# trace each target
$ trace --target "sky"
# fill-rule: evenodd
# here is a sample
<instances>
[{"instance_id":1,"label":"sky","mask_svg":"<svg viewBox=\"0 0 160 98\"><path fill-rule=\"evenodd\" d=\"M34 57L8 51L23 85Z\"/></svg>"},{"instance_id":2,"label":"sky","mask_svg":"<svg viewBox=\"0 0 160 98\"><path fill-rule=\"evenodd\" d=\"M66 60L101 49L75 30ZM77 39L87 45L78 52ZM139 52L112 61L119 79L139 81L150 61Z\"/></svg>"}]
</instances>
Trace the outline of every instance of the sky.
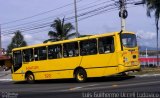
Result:
<instances>
[{"instance_id":1,"label":"sky","mask_svg":"<svg viewBox=\"0 0 160 98\"><path fill-rule=\"evenodd\" d=\"M45 28L37 29L35 30L22 32L26 41L27 41L28 45L38 44L43 42L45 40L49 39L48 32L48 31L53 30L50 26L50 25L54 20L58 18L62 19L64 16L66 19L65 23L66 22L70 22L74 24L75 26L74 19L69 20L66 18L70 17L74 16L74 0L0 0L0 20L2 35L2 46L3 48L7 48L7 47L11 41L12 37L15 35L11 34L17 30L26 29L28 30L37 26L46 26ZM150 18L146 16L146 7L143 5L138 5L128 4L127 6L127 10L129 14L126 20L126 30L128 31L132 31L136 33L138 37L138 45L143 46L156 47L156 32L155 25L154 16ZM120 23L120 19L118 15L119 11L116 7L118 7L116 5L112 6L106 7L107 11L104 13L88 18L85 18L88 16L83 16L78 18L79 22L78 23L78 29L81 35L82 34L99 34L117 31L120 31L121 29ZM116 0L77 0L78 15L82 13L85 13L94 9L112 4L114 4ZM138 0L129 0L130 2L135 1L140 1ZM76 31L75 30L71 32L71 33ZM91 13L90 15L91 15L95 13ZM108 9L112 9L113 10L108 10ZM84 20L80 20L83 19L84 17Z\"/></svg>"}]
</instances>

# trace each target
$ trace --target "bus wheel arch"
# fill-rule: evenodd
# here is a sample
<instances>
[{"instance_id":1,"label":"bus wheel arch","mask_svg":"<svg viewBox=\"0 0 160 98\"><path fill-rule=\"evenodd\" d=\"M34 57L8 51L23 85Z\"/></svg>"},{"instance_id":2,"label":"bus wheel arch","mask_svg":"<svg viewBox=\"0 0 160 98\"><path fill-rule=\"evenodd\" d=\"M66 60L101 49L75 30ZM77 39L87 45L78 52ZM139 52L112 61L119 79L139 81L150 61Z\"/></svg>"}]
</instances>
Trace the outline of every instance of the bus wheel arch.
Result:
<instances>
[{"instance_id":1,"label":"bus wheel arch","mask_svg":"<svg viewBox=\"0 0 160 98\"><path fill-rule=\"evenodd\" d=\"M34 72L28 71L25 73L25 78L26 82L30 83L30 84L35 82L35 77L33 73Z\"/></svg>"},{"instance_id":2,"label":"bus wheel arch","mask_svg":"<svg viewBox=\"0 0 160 98\"><path fill-rule=\"evenodd\" d=\"M85 69L81 67L77 67L74 71L74 75L73 73L74 77L74 78L76 81L81 83L86 81L87 79L87 74Z\"/></svg>"}]
</instances>

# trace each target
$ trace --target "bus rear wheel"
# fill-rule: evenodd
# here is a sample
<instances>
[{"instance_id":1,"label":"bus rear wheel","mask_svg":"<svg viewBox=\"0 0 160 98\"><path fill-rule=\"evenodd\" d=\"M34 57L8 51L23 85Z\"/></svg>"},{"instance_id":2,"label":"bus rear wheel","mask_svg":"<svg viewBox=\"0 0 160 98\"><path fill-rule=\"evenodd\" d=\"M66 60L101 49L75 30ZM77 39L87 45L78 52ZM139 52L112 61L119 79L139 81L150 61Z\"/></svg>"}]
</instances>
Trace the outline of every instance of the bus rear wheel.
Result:
<instances>
[{"instance_id":1,"label":"bus rear wheel","mask_svg":"<svg viewBox=\"0 0 160 98\"><path fill-rule=\"evenodd\" d=\"M31 84L35 82L35 78L33 74L32 73L28 73L26 76L26 80L28 84L29 82Z\"/></svg>"},{"instance_id":2,"label":"bus rear wheel","mask_svg":"<svg viewBox=\"0 0 160 98\"><path fill-rule=\"evenodd\" d=\"M85 71L86 70L80 69L78 69L75 73L75 79L76 81L81 83L86 81L87 79L87 75Z\"/></svg>"}]
</instances>

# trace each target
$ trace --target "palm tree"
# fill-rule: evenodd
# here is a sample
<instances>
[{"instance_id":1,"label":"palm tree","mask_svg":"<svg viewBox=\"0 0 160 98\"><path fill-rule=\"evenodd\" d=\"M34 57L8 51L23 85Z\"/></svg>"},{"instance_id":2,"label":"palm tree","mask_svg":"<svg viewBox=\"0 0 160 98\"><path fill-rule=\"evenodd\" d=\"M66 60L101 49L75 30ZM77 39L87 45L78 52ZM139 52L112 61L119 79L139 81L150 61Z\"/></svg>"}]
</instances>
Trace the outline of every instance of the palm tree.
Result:
<instances>
[{"instance_id":1,"label":"palm tree","mask_svg":"<svg viewBox=\"0 0 160 98\"><path fill-rule=\"evenodd\" d=\"M155 22L156 26L157 40L156 38L157 42L157 60L158 60L159 56L158 55L159 51L158 53L158 45L159 47L158 42L158 38L159 34L158 36L159 29L159 25L160 11L160 0L141 0L146 4L147 8L147 16L151 17L151 13L154 12ZM157 65L159 66L159 62L157 61Z\"/></svg>"},{"instance_id":2,"label":"palm tree","mask_svg":"<svg viewBox=\"0 0 160 98\"><path fill-rule=\"evenodd\" d=\"M70 23L65 23L65 19L63 18L61 21L58 17L55 21L54 19L53 25L52 23L51 26L54 30L55 31L49 31L48 36L49 34L50 38L56 40L56 41L70 39L68 38L72 37L76 35L76 33L72 33L70 34L71 31L74 30L74 26Z\"/></svg>"}]
</instances>

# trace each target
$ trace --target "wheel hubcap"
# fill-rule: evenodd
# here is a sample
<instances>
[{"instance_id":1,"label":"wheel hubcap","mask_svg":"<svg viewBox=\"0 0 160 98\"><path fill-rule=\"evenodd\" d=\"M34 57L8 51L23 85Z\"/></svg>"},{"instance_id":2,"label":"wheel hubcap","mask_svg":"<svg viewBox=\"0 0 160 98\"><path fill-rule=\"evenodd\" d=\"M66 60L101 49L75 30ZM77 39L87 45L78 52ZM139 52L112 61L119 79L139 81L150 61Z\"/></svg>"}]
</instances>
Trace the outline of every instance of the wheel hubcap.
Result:
<instances>
[{"instance_id":1,"label":"wheel hubcap","mask_svg":"<svg viewBox=\"0 0 160 98\"><path fill-rule=\"evenodd\" d=\"M79 79L77 80L83 81L84 79L84 75L79 73L77 77Z\"/></svg>"},{"instance_id":2,"label":"wheel hubcap","mask_svg":"<svg viewBox=\"0 0 160 98\"><path fill-rule=\"evenodd\" d=\"M31 75L29 75L28 80L33 80L33 76Z\"/></svg>"}]
</instances>

